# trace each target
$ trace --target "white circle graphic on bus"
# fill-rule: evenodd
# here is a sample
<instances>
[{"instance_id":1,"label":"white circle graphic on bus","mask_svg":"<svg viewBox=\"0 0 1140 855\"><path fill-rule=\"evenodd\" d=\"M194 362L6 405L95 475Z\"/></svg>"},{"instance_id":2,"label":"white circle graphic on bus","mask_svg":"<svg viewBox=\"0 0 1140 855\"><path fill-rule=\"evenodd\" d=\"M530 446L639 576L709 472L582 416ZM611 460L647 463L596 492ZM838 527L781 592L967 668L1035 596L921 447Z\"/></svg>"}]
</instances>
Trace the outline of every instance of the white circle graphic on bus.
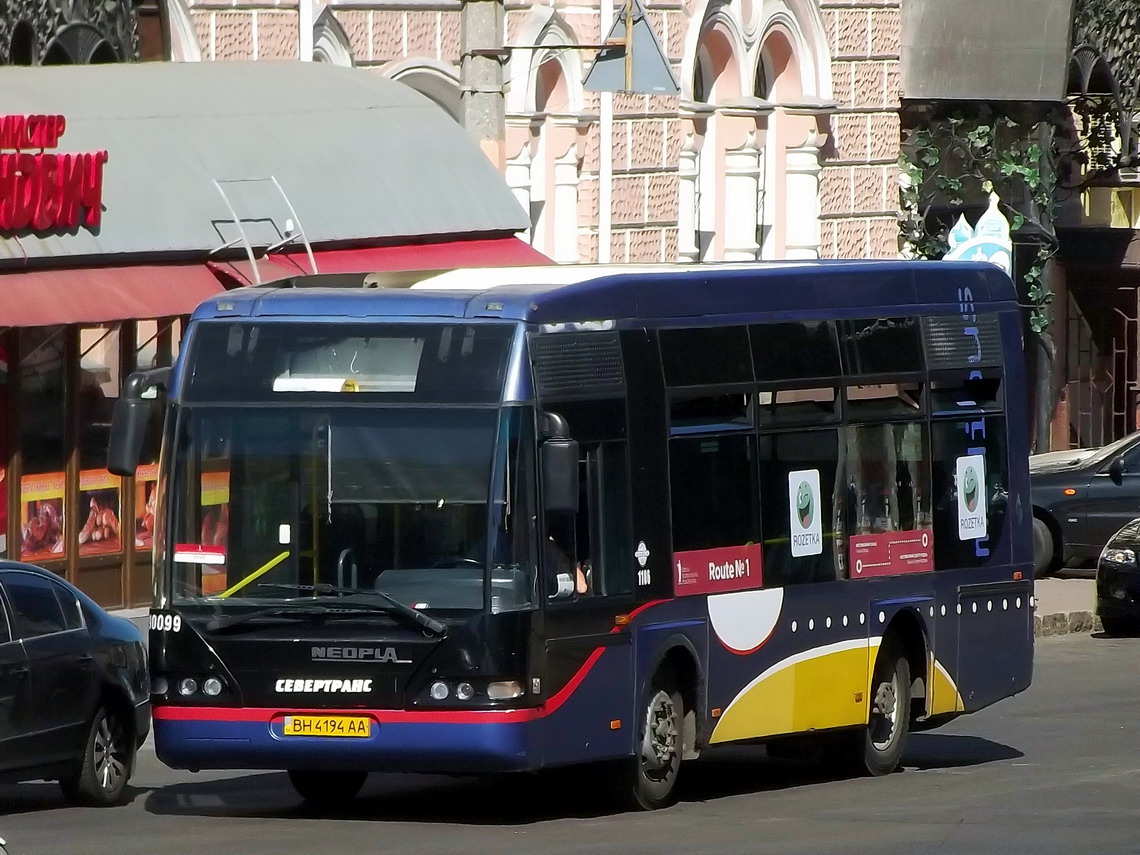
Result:
<instances>
[{"instance_id":1,"label":"white circle graphic on bus","mask_svg":"<svg viewBox=\"0 0 1140 855\"><path fill-rule=\"evenodd\" d=\"M985 492L985 455L969 455L957 458L956 465L956 476L959 540L978 540L986 537L988 516Z\"/></svg>"},{"instance_id":2,"label":"white circle graphic on bus","mask_svg":"<svg viewBox=\"0 0 1140 855\"><path fill-rule=\"evenodd\" d=\"M793 470L788 476L791 546L792 557L818 555L822 553L822 529L820 515L820 487L819 470Z\"/></svg>"}]
</instances>

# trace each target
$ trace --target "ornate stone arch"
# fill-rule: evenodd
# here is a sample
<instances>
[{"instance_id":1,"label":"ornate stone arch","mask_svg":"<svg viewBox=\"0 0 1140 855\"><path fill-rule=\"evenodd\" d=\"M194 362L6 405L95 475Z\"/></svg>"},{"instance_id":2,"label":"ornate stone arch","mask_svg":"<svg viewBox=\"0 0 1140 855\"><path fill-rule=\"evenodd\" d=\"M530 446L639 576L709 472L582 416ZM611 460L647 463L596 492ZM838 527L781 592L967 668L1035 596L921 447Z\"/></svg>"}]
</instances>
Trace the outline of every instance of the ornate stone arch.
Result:
<instances>
[{"instance_id":1,"label":"ornate stone arch","mask_svg":"<svg viewBox=\"0 0 1140 855\"><path fill-rule=\"evenodd\" d=\"M317 18L313 27L313 60L349 67L355 66L355 62L351 49L351 42L336 16L326 7Z\"/></svg>"},{"instance_id":2,"label":"ornate stone arch","mask_svg":"<svg viewBox=\"0 0 1140 855\"><path fill-rule=\"evenodd\" d=\"M689 27L686 34L681 70L681 100L686 101L696 101L698 93L694 93L694 81L708 70L700 68L703 61L702 50L711 36L725 39L735 60L737 68L743 68L748 51L743 25L736 4L722 0L703 0L697 6L695 11L699 11L701 24L697 27ZM695 13L692 20L698 19Z\"/></svg>"},{"instance_id":3,"label":"ornate stone arch","mask_svg":"<svg viewBox=\"0 0 1140 855\"><path fill-rule=\"evenodd\" d=\"M565 103L559 106L559 112L581 113L583 101L582 83L585 71L581 50L569 48L579 43L578 36L570 25L551 7L532 8L520 29L515 44L537 48L512 51L504 73L508 82L505 107L509 116L535 112L542 67L553 60L559 65L565 86Z\"/></svg>"},{"instance_id":4,"label":"ornate stone arch","mask_svg":"<svg viewBox=\"0 0 1140 855\"><path fill-rule=\"evenodd\" d=\"M760 36L753 68L753 79L765 61L764 46L769 37L778 34L787 40L795 57L799 72L800 93L806 97L827 100L832 97L831 54L817 4L806 0L776 0L765 5L759 29Z\"/></svg>"},{"instance_id":5,"label":"ornate stone arch","mask_svg":"<svg viewBox=\"0 0 1140 855\"><path fill-rule=\"evenodd\" d=\"M175 61L193 62L202 61L202 49L197 32L184 0L162 0L168 29L170 60Z\"/></svg>"},{"instance_id":6,"label":"ornate stone arch","mask_svg":"<svg viewBox=\"0 0 1140 855\"><path fill-rule=\"evenodd\" d=\"M386 66L382 70L385 75L409 86L427 97L438 105L456 121L460 122L462 117L461 94L458 72L452 64L430 59L408 59Z\"/></svg>"}]
</instances>

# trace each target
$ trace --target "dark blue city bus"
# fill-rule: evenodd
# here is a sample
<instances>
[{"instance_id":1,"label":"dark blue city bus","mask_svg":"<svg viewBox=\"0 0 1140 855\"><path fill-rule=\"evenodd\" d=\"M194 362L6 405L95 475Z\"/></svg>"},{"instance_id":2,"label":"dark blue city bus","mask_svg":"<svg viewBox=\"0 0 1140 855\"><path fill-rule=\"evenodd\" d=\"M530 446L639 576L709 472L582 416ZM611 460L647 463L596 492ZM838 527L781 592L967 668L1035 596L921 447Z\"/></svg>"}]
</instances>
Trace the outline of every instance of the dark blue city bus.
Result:
<instances>
[{"instance_id":1,"label":"dark blue city bus","mask_svg":"<svg viewBox=\"0 0 1140 855\"><path fill-rule=\"evenodd\" d=\"M395 275L301 277L225 293L196 310L174 368L131 376L116 414L110 456L112 471L133 474L150 408L164 408L150 637L155 741L160 760L177 769L282 769L305 799L334 804L355 796L370 770L482 775L604 761L625 797L647 809L669 804L683 763L710 747L744 740L766 742L772 754L811 753L867 775L895 769L909 731L933 727L1027 689L1032 671L1032 555L1021 320L1010 278L986 263L830 262L638 267L580 266Z\"/></svg>"}]
</instances>

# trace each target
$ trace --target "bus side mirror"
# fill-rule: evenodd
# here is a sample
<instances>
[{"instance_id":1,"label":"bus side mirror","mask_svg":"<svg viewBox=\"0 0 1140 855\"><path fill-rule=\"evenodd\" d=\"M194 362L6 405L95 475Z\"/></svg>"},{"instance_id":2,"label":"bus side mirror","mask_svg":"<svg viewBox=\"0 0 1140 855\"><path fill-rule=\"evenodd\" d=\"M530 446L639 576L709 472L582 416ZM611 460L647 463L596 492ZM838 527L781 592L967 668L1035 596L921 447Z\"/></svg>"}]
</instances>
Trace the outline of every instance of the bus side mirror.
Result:
<instances>
[{"instance_id":1,"label":"bus side mirror","mask_svg":"<svg viewBox=\"0 0 1140 855\"><path fill-rule=\"evenodd\" d=\"M541 447L541 455L543 498L544 510L548 512L577 513L579 496L579 478L578 443L574 440L562 438L555 438L546 440Z\"/></svg>"},{"instance_id":2,"label":"bus side mirror","mask_svg":"<svg viewBox=\"0 0 1140 855\"><path fill-rule=\"evenodd\" d=\"M113 413L108 451L108 470L116 476L133 476L137 470L152 407L160 392L165 392L169 383L171 369L163 368L150 371L132 373L124 384L121 395L116 402Z\"/></svg>"}]
</instances>

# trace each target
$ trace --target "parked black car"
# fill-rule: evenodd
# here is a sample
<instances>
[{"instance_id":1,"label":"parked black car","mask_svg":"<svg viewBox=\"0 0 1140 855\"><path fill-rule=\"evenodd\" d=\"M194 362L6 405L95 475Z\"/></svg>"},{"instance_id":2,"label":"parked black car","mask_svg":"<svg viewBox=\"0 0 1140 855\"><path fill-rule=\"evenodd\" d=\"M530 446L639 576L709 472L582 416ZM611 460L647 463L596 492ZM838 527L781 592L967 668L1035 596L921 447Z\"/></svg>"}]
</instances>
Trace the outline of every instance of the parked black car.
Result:
<instances>
[{"instance_id":1,"label":"parked black car","mask_svg":"<svg viewBox=\"0 0 1140 855\"><path fill-rule=\"evenodd\" d=\"M31 565L0 560L0 781L58 780L66 798L75 803L102 806L121 801L138 750L150 730L150 707L146 652L141 632L129 621L109 615L85 595L53 573Z\"/></svg>"},{"instance_id":2,"label":"parked black car","mask_svg":"<svg viewBox=\"0 0 1140 855\"><path fill-rule=\"evenodd\" d=\"M1126 523L1140 516L1140 430L1102 448L1036 455L1030 458L1030 467L1036 576L1044 576L1069 562L1096 562L1108 540Z\"/></svg>"},{"instance_id":3,"label":"parked black car","mask_svg":"<svg viewBox=\"0 0 1140 855\"><path fill-rule=\"evenodd\" d=\"M1096 578L1096 607L1106 633L1113 635L1134 634L1140 627L1140 569L1136 560L1140 553L1140 518L1131 521L1119 530L1108 542L1102 552L1097 565Z\"/></svg>"}]
</instances>

